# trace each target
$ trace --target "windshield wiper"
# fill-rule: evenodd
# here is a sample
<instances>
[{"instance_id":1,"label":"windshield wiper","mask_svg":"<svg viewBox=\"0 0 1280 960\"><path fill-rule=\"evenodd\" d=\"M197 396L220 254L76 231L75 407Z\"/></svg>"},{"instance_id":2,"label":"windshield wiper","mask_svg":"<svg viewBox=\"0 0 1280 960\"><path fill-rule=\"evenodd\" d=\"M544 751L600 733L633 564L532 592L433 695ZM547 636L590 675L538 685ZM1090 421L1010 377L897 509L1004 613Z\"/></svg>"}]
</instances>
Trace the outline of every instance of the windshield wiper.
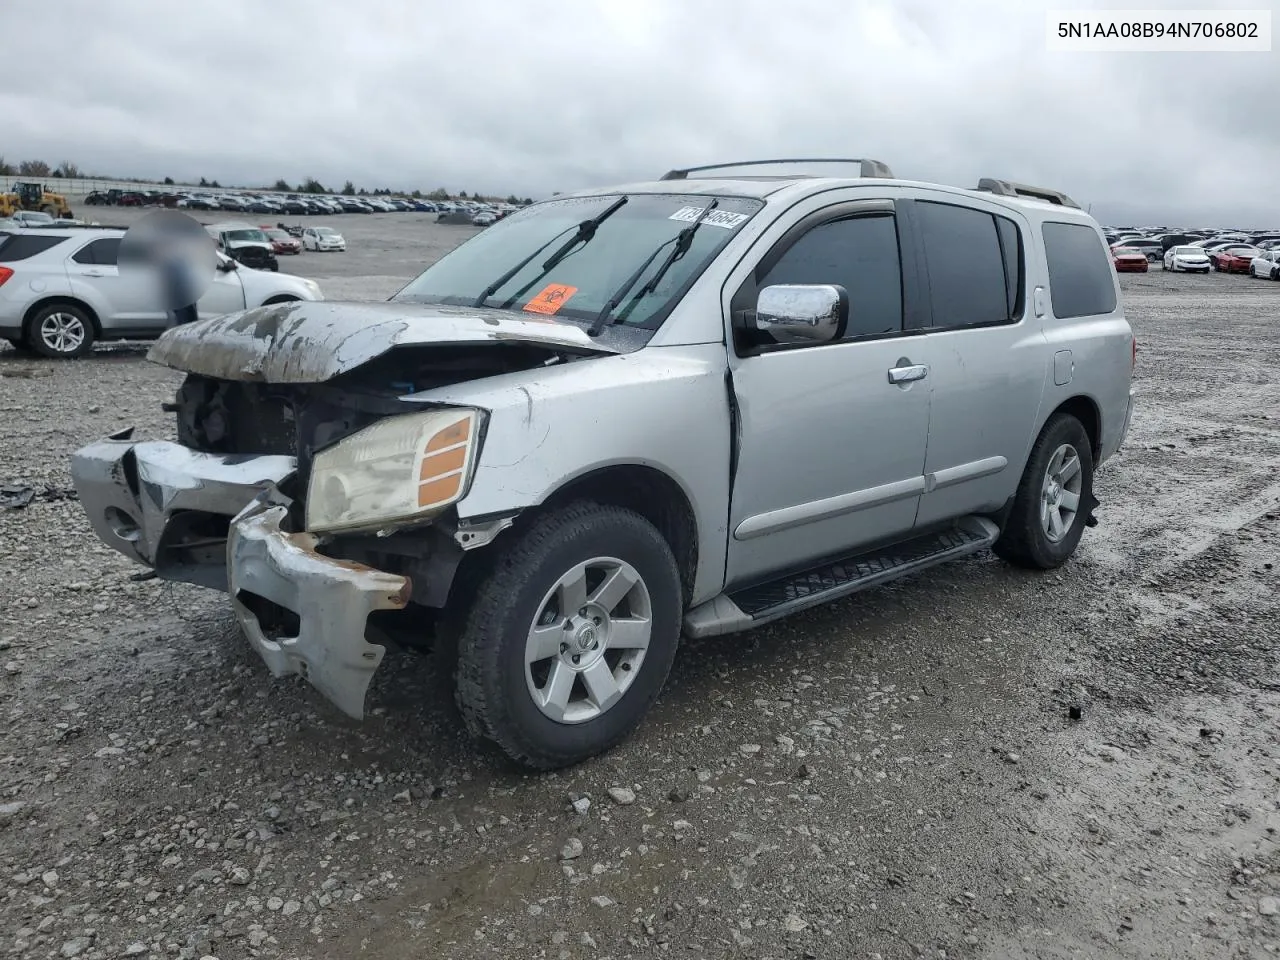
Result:
<instances>
[{"instance_id":1,"label":"windshield wiper","mask_svg":"<svg viewBox=\"0 0 1280 960\"><path fill-rule=\"evenodd\" d=\"M663 241L624 282L603 306L587 331L588 335L594 337L600 334L609 317L622 301L626 294L638 281L645 271L666 246L674 242L675 246L660 267L632 299L637 301L655 289L662 278L672 265L686 254L692 243L693 236L707 215L718 206L718 199L713 199L701 212L696 219L674 237Z\"/></svg>"},{"instance_id":2,"label":"windshield wiper","mask_svg":"<svg viewBox=\"0 0 1280 960\"><path fill-rule=\"evenodd\" d=\"M541 272L536 276L517 293L517 297L544 276L568 255L569 251L578 244L587 242L592 238L601 223L628 202L628 197L624 195L594 217L577 224L577 232L551 255L543 265ZM481 307L495 293L569 230L571 227L559 232L486 287L473 303L472 307Z\"/></svg>"}]
</instances>

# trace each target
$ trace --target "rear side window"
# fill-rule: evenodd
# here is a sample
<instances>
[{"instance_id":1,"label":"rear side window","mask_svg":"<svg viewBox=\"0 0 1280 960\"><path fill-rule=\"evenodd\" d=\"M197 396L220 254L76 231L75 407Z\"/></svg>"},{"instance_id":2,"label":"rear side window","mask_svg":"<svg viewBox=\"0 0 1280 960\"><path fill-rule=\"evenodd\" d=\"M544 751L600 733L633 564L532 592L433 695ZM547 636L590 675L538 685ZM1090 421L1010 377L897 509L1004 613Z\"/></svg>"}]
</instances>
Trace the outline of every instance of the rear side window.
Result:
<instances>
[{"instance_id":1,"label":"rear side window","mask_svg":"<svg viewBox=\"0 0 1280 960\"><path fill-rule=\"evenodd\" d=\"M7 236L0 237L0 262L13 262L27 259L44 252L66 241L67 237L56 237L21 234L15 234Z\"/></svg>"},{"instance_id":2,"label":"rear side window","mask_svg":"<svg viewBox=\"0 0 1280 960\"><path fill-rule=\"evenodd\" d=\"M1019 295L1021 287L1021 249L1018 229L1011 220L967 207L919 200L915 205L925 253L933 328L948 328L1009 322L1020 312Z\"/></svg>"},{"instance_id":3,"label":"rear side window","mask_svg":"<svg viewBox=\"0 0 1280 960\"><path fill-rule=\"evenodd\" d=\"M1046 221L1042 227L1050 283L1053 314L1060 319L1108 314L1114 311L1117 303L1112 269L1108 253L1094 229L1086 225Z\"/></svg>"},{"instance_id":4,"label":"rear side window","mask_svg":"<svg viewBox=\"0 0 1280 960\"><path fill-rule=\"evenodd\" d=\"M849 297L850 309L846 338L891 334L901 332L903 325L903 306L900 258L895 218L891 215L854 217L821 224L811 229L790 246L759 283L759 288L779 284L836 284L844 287Z\"/></svg>"},{"instance_id":5,"label":"rear side window","mask_svg":"<svg viewBox=\"0 0 1280 960\"><path fill-rule=\"evenodd\" d=\"M118 261L118 254L120 243L120 238L103 238L94 241L75 253L72 258L76 262L88 265L116 266Z\"/></svg>"}]
</instances>

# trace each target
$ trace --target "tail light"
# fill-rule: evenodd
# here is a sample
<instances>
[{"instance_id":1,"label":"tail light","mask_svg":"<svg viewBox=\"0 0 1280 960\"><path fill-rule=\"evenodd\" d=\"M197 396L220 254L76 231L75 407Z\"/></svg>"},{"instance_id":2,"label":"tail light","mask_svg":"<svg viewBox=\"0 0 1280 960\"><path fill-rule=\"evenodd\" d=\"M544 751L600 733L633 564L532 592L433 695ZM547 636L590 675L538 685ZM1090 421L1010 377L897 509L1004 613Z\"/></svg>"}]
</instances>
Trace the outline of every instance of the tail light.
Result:
<instances>
[{"instance_id":1,"label":"tail light","mask_svg":"<svg viewBox=\"0 0 1280 960\"><path fill-rule=\"evenodd\" d=\"M14 272L12 269L2 266L0 266L0 286L2 286L13 276Z\"/></svg>"}]
</instances>

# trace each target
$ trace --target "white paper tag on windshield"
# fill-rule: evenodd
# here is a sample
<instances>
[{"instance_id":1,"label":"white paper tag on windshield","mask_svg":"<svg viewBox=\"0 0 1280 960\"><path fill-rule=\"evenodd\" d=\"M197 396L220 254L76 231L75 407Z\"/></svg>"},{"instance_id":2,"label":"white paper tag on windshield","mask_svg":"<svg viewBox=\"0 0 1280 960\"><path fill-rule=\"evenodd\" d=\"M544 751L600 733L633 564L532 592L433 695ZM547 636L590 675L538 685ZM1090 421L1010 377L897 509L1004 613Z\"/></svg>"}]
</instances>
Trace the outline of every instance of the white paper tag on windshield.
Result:
<instances>
[{"instance_id":1,"label":"white paper tag on windshield","mask_svg":"<svg viewBox=\"0 0 1280 960\"><path fill-rule=\"evenodd\" d=\"M702 220L702 224L729 229L733 229L749 218L747 215L728 211L713 210ZM697 221L705 207L687 207L680 209L670 216L669 219L690 222Z\"/></svg>"}]
</instances>

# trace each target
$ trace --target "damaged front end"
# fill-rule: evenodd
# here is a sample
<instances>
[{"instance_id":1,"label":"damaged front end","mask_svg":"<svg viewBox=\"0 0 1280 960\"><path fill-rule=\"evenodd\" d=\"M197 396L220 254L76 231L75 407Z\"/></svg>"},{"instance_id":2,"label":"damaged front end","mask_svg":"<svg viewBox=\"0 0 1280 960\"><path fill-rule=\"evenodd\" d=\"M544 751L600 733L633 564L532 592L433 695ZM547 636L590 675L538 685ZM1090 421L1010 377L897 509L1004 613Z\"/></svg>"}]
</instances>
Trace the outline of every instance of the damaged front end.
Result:
<instances>
[{"instance_id":1,"label":"damaged front end","mask_svg":"<svg viewBox=\"0 0 1280 960\"><path fill-rule=\"evenodd\" d=\"M248 640L276 676L298 672L351 717L362 718L366 691L385 649L370 641L398 631L386 617L412 620L406 632L426 638L466 551L485 544L512 520L502 516L460 526L454 505L465 496L485 434L484 410L403 400L433 388L545 366L586 354L567 342L581 333L549 334L545 324L527 338L478 318L451 315L442 321L451 335L444 343L428 343L413 319L376 317L384 342L327 303L315 314L308 305L203 321L166 333L150 358L189 370L172 404L179 442L134 441L130 429L86 446L72 456L72 477L94 530L104 542L165 578L225 591Z\"/></svg>"}]
</instances>

